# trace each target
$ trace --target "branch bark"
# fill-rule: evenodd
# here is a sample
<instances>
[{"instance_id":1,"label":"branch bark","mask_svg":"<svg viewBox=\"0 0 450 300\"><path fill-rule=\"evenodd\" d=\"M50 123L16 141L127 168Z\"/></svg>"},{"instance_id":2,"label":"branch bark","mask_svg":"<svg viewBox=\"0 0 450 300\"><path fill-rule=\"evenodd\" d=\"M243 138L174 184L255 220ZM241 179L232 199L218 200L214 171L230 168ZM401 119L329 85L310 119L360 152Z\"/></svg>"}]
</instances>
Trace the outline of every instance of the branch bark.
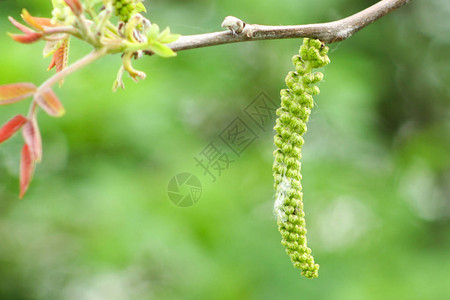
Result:
<instances>
[{"instance_id":1,"label":"branch bark","mask_svg":"<svg viewBox=\"0 0 450 300\"><path fill-rule=\"evenodd\" d=\"M413 0L382 0L366 9L346 18L332 22L302 25L282 26L272 26L253 24L246 24L235 17L237 27L240 23L243 27L237 31L233 30L231 26L227 26L231 30L201 34L182 36L176 41L166 45L176 52L186 50L225 44L249 41L282 39L295 38L315 38L327 43L339 42L348 38L360 30L389 13L408 3ZM145 54L152 54L150 51Z\"/></svg>"}]
</instances>

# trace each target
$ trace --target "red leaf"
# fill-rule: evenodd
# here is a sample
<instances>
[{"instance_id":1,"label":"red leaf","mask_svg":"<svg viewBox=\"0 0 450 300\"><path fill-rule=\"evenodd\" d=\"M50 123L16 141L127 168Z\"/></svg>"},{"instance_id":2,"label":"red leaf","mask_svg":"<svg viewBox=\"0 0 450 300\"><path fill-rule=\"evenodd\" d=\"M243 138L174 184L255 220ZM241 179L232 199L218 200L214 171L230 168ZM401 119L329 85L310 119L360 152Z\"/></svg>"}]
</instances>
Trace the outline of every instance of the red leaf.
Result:
<instances>
[{"instance_id":1,"label":"red leaf","mask_svg":"<svg viewBox=\"0 0 450 300\"><path fill-rule=\"evenodd\" d=\"M60 117L65 114L65 110L61 103L54 92L49 88L50 89L47 89L41 93L37 94L35 94L35 100L42 109L48 114L55 117Z\"/></svg>"},{"instance_id":2,"label":"red leaf","mask_svg":"<svg viewBox=\"0 0 450 300\"><path fill-rule=\"evenodd\" d=\"M41 33L33 32L34 33L30 33L23 35L14 34L8 33L8 34L14 41L25 44L30 44L39 41L42 37L43 36Z\"/></svg>"},{"instance_id":3,"label":"red leaf","mask_svg":"<svg viewBox=\"0 0 450 300\"><path fill-rule=\"evenodd\" d=\"M8 104L17 102L27 98L31 96L36 92L37 88L33 83L17 83L15 84L4 85L0 86L0 105Z\"/></svg>"},{"instance_id":4,"label":"red leaf","mask_svg":"<svg viewBox=\"0 0 450 300\"><path fill-rule=\"evenodd\" d=\"M47 71L49 71L55 67L56 65L55 55L53 55L52 58L51 62L47 69Z\"/></svg>"},{"instance_id":5,"label":"red leaf","mask_svg":"<svg viewBox=\"0 0 450 300\"><path fill-rule=\"evenodd\" d=\"M64 38L61 42L60 46L56 49L52 57L52 60L47 70L51 70L52 68L56 67L56 72L59 72L66 68L68 62L69 44L69 38ZM62 85L64 80L60 80L60 85Z\"/></svg>"},{"instance_id":6,"label":"red leaf","mask_svg":"<svg viewBox=\"0 0 450 300\"><path fill-rule=\"evenodd\" d=\"M24 21L29 25L35 29L40 31L44 31L44 26L48 27L52 27L56 25L51 23L51 19L47 18L44 18L34 17L25 9L23 9L21 16Z\"/></svg>"},{"instance_id":7,"label":"red leaf","mask_svg":"<svg viewBox=\"0 0 450 300\"><path fill-rule=\"evenodd\" d=\"M29 28L17 21L13 18L12 17L8 17L9 20L13 25L24 33L27 34L31 33L35 33L36 32Z\"/></svg>"},{"instance_id":8,"label":"red leaf","mask_svg":"<svg viewBox=\"0 0 450 300\"><path fill-rule=\"evenodd\" d=\"M28 119L27 123L24 126L22 132L25 142L28 146L31 153L32 153L33 161L38 162L40 162L42 158L42 144L41 137L39 129L35 115L32 119Z\"/></svg>"},{"instance_id":9,"label":"red leaf","mask_svg":"<svg viewBox=\"0 0 450 300\"><path fill-rule=\"evenodd\" d=\"M41 33L36 32L15 20L14 18L10 17L9 16L9 21L16 27L24 33L26 33L24 35L20 35L14 34L9 33L10 37L14 39L16 41L22 43L28 44L33 43L37 41L42 38L43 34Z\"/></svg>"},{"instance_id":10,"label":"red leaf","mask_svg":"<svg viewBox=\"0 0 450 300\"><path fill-rule=\"evenodd\" d=\"M27 121L27 119L22 115L17 115L11 119L4 125L0 128L0 143L1 143L8 139L16 133Z\"/></svg>"},{"instance_id":11,"label":"red leaf","mask_svg":"<svg viewBox=\"0 0 450 300\"><path fill-rule=\"evenodd\" d=\"M69 44L69 39L64 39L62 42L61 46L57 49L54 55L56 70L58 72L62 71L67 65L68 60Z\"/></svg>"},{"instance_id":12,"label":"red leaf","mask_svg":"<svg viewBox=\"0 0 450 300\"><path fill-rule=\"evenodd\" d=\"M27 144L26 143L23 147L22 151L22 155L20 167L20 198L22 199L28 189L28 188L33 176L35 165L35 163L33 159L33 156Z\"/></svg>"},{"instance_id":13,"label":"red leaf","mask_svg":"<svg viewBox=\"0 0 450 300\"><path fill-rule=\"evenodd\" d=\"M70 8L75 15L79 15L82 14L83 10L81 3L80 4L79 0L64 0L65 2Z\"/></svg>"}]
</instances>

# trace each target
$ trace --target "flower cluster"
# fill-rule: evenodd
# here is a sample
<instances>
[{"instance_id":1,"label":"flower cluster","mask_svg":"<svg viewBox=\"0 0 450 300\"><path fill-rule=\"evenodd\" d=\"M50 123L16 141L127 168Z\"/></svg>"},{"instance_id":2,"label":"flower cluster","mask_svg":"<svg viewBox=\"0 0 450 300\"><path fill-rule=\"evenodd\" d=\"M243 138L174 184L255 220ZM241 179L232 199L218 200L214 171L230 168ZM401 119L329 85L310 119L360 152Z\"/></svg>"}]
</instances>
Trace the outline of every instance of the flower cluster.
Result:
<instances>
[{"instance_id":1,"label":"flower cluster","mask_svg":"<svg viewBox=\"0 0 450 300\"><path fill-rule=\"evenodd\" d=\"M132 65L132 60L140 58L146 53L167 57L176 56L175 52L165 45L178 39L180 35L172 34L168 28L161 31L157 24L153 24L140 13L146 11L141 0L69 0L52 0L53 5L52 18L33 17L28 11L24 9L21 16L27 27L10 16L9 20L22 34L10 34L12 39L23 44L29 44L41 41L46 41L43 53L44 57L53 56L48 69L55 69L56 73L39 86L32 83L13 83L0 86L0 105L6 105L32 98L28 115L18 114L0 127L0 143L5 142L21 129L24 141L20 171L20 197L24 196L32 178L36 163L40 163L42 156L42 146L37 117L38 110L42 110L54 117L62 117L65 112L64 108L55 93L52 86L57 83L61 85L66 76L108 54L122 53L122 65L112 89L124 88L122 77L126 71L134 81L145 78L145 73L134 69ZM68 55L71 36L77 38L93 46L94 51L71 65L68 65ZM119 16L119 22L113 15Z\"/></svg>"},{"instance_id":2,"label":"flower cluster","mask_svg":"<svg viewBox=\"0 0 450 300\"><path fill-rule=\"evenodd\" d=\"M277 217L278 227L282 237L282 243L291 259L294 266L302 270L302 275L308 278L314 278L318 276L319 265L315 263L307 244L305 222L303 207L303 197L301 181L301 148L304 143L303 135L307 130L306 123L308 122L311 111L314 105L313 95L319 94L320 90L315 84L323 79L323 74L319 72L313 73L312 69L323 67L330 62L327 53L329 49L318 40L305 38L300 50L300 54L293 57L296 72L290 72L286 78L287 89L281 90L281 106L277 111L278 118L275 125L276 134L274 141L277 148L274 152L275 161L273 165L276 195L274 210Z\"/></svg>"},{"instance_id":3,"label":"flower cluster","mask_svg":"<svg viewBox=\"0 0 450 300\"><path fill-rule=\"evenodd\" d=\"M75 16L72 11L70 7L68 6L64 0L52 0L53 7L52 14L52 22L55 24L59 23L68 25L72 25L75 21Z\"/></svg>"},{"instance_id":4,"label":"flower cluster","mask_svg":"<svg viewBox=\"0 0 450 300\"><path fill-rule=\"evenodd\" d=\"M113 3L115 9L115 13L122 21L127 22L130 18L132 16L137 13L144 12L146 11L145 7L142 2L142 0L114 0Z\"/></svg>"}]
</instances>

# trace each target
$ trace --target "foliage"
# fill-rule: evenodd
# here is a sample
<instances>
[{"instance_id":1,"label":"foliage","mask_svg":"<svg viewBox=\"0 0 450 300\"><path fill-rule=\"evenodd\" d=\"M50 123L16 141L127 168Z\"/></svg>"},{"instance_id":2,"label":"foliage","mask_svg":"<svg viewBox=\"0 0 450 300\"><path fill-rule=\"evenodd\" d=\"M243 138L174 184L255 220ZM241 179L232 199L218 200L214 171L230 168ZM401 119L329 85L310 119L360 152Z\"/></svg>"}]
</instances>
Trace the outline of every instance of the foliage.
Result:
<instances>
[{"instance_id":1,"label":"foliage","mask_svg":"<svg viewBox=\"0 0 450 300\"><path fill-rule=\"evenodd\" d=\"M288 58L298 50L300 39L235 44L190 51L170 60L157 57L137 61L134 65L148 74L145 82L127 87L123 92L111 94L110 85L120 64L120 56L107 57L71 76L57 92L67 111L64 118L54 119L41 112L38 117L46 148L32 185L23 201L17 201L19 135L0 146L0 300L40 300L109 299L113 300L186 299L300 299L446 299L449 294L450 232L448 194L450 162L449 89L450 35L448 31L448 1L418 1L371 25L345 42L329 47L333 62L324 69L325 79L320 85L321 94L317 95L302 149L302 181L308 225L308 243L321 266L319 280L302 280L283 251L273 217L272 136L273 119L267 125L265 133L213 184L195 165L192 158L262 91L277 104L285 75L293 68ZM231 13L251 22L267 24L297 24L332 20L350 15L372 3L360 0L320 1L155 1L151 2L148 18L159 24L168 24L174 32L189 34L219 30L222 18ZM39 83L45 79L48 62L41 59L38 44L23 47L4 34L0 36L2 62L0 83L25 81ZM203 181L203 196L194 207L183 209L173 206L167 196L167 183L179 171L193 172ZM35 16L49 16L49 0L0 1L0 32L12 31L7 15L16 16L26 6ZM0 116L2 124L28 105L23 102L1 107ZM72 38L70 61L82 56L89 48Z\"/></svg>"},{"instance_id":2,"label":"foliage","mask_svg":"<svg viewBox=\"0 0 450 300\"><path fill-rule=\"evenodd\" d=\"M22 198L26 192L33 175L35 164L41 161L42 153L42 146L37 117L37 111L38 107L53 117L60 117L65 114L65 110L51 87L55 82L62 84L65 77L76 70L107 54L123 53L122 58L122 64L113 87L114 92L118 88L124 88L122 77L125 70L135 82L145 78L146 74L133 68L130 60L142 57L144 50L163 57L171 57L177 54L165 45L178 39L179 35L171 34L169 27L161 32L157 24L152 24L149 20L142 16L140 12L147 12L140 0L87 0L82 3L78 0L52 0L53 5L52 18L45 18L33 17L25 8L22 13L22 18L31 28L23 25L10 16L9 21L21 31L23 35L9 34L11 38L20 43L29 44L42 40L46 41L44 52L44 57L52 55L52 60L47 70L55 68L58 73L38 87L31 83L19 83L0 86L0 105L10 104L32 97L29 113L25 122L16 122L21 115L15 117L1 128L0 143L6 140L23 127L23 134L25 142L22 152L20 196ZM94 51L78 62L67 68L70 36L78 38L94 46ZM110 21L114 13L120 20L116 25Z\"/></svg>"}]
</instances>

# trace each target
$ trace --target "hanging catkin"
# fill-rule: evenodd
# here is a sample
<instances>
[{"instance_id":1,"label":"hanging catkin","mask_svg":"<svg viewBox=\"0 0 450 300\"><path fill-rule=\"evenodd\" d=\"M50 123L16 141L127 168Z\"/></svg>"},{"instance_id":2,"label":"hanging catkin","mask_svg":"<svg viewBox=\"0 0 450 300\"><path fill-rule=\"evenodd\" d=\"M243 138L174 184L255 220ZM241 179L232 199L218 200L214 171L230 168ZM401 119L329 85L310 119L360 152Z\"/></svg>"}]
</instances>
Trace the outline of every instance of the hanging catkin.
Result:
<instances>
[{"instance_id":1,"label":"hanging catkin","mask_svg":"<svg viewBox=\"0 0 450 300\"><path fill-rule=\"evenodd\" d=\"M293 57L296 72L290 72L286 78L287 89L281 90L281 106L277 111L278 117L275 128L276 134L274 141L277 148L274 152L274 165L273 165L276 195L275 208L279 230L282 236L282 243L294 266L301 269L302 275L308 278L318 277L319 265L315 263L310 249L307 245L305 222L303 207L303 196L301 182L301 148L304 142L302 135L308 130L306 126L314 103L312 95L316 95L321 91L314 85L323 79L323 74L319 72L312 73L313 69L323 67L330 62L327 55L328 47L324 46L319 40L305 38L300 49L300 54Z\"/></svg>"}]
</instances>

